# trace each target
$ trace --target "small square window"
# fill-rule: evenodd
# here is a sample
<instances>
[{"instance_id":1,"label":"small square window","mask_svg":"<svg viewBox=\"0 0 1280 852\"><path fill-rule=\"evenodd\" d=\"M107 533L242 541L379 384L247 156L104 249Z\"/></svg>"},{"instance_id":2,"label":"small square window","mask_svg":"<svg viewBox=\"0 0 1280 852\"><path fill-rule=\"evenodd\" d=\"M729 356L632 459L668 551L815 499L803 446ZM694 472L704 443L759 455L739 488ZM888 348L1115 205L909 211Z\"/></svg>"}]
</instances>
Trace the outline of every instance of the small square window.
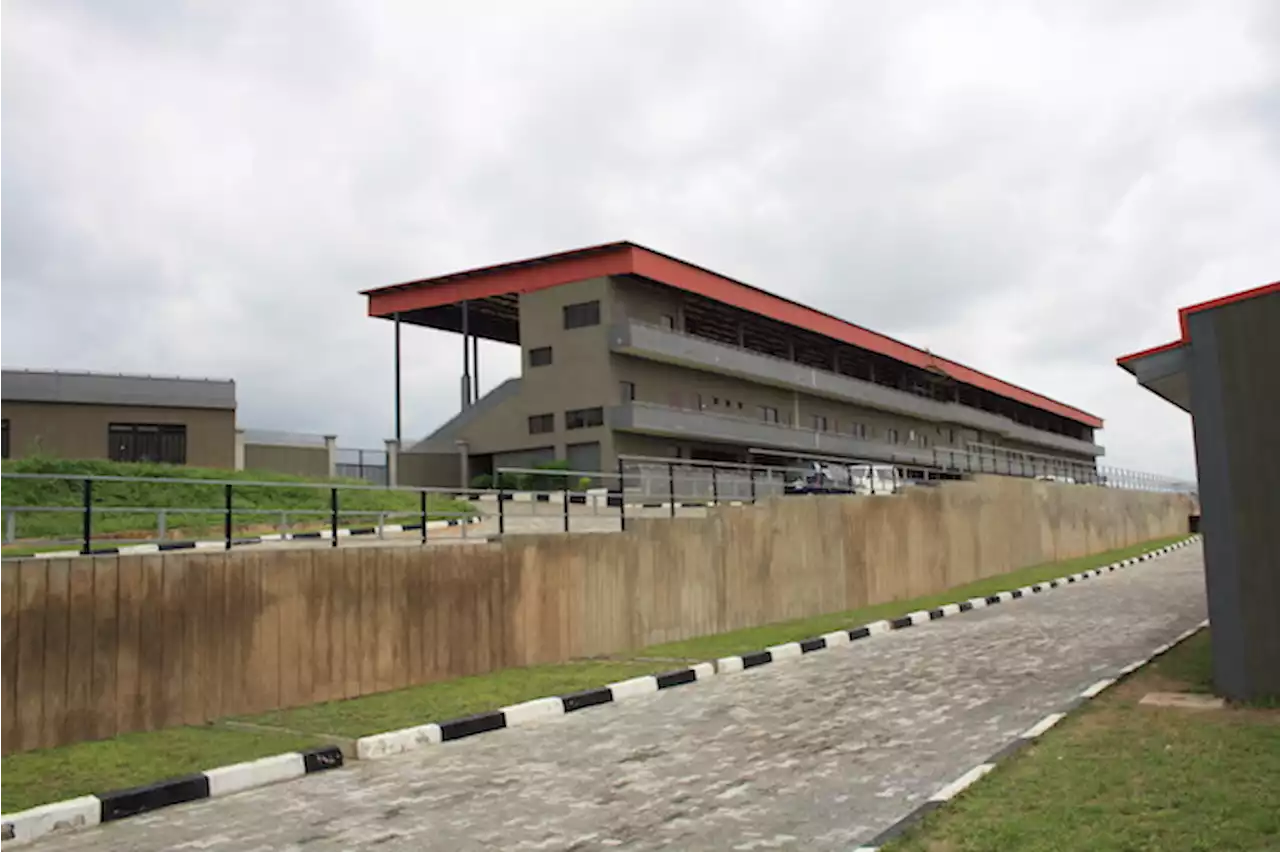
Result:
<instances>
[{"instance_id":1,"label":"small square window","mask_svg":"<svg viewBox=\"0 0 1280 852\"><path fill-rule=\"evenodd\" d=\"M600 321L600 304L598 300L588 302L578 303L564 306L563 311L564 329L570 329L598 325Z\"/></svg>"},{"instance_id":2,"label":"small square window","mask_svg":"<svg viewBox=\"0 0 1280 852\"><path fill-rule=\"evenodd\" d=\"M529 350L529 363L531 367L545 366L553 364L553 352L552 347L548 346L534 348Z\"/></svg>"},{"instance_id":3,"label":"small square window","mask_svg":"<svg viewBox=\"0 0 1280 852\"><path fill-rule=\"evenodd\" d=\"M630 381L621 381L620 384L621 398L622 402L635 401L635 384Z\"/></svg>"},{"instance_id":4,"label":"small square window","mask_svg":"<svg viewBox=\"0 0 1280 852\"><path fill-rule=\"evenodd\" d=\"M550 413L534 415L528 418L528 426L530 434L542 434L554 432L555 427L554 422L554 414Z\"/></svg>"},{"instance_id":5,"label":"small square window","mask_svg":"<svg viewBox=\"0 0 1280 852\"><path fill-rule=\"evenodd\" d=\"M566 426L568 430L593 427L603 425L603 410L601 406L587 409L571 410L565 412Z\"/></svg>"},{"instance_id":6,"label":"small square window","mask_svg":"<svg viewBox=\"0 0 1280 852\"><path fill-rule=\"evenodd\" d=\"M779 423L779 413L777 407L763 406L759 406L758 411L761 419L766 422L775 423Z\"/></svg>"},{"instance_id":7,"label":"small square window","mask_svg":"<svg viewBox=\"0 0 1280 852\"><path fill-rule=\"evenodd\" d=\"M824 415L813 415L811 421L811 425L814 431L821 432L827 431L828 423L828 418Z\"/></svg>"}]
</instances>

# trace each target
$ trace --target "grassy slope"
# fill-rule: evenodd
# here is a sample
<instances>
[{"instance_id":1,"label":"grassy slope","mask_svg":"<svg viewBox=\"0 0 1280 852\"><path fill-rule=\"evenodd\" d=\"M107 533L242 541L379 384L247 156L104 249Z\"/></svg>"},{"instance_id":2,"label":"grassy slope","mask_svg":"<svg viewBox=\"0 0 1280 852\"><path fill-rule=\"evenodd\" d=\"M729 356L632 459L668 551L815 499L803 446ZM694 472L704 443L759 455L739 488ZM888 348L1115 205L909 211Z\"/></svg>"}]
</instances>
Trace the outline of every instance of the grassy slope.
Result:
<instances>
[{"instance_id":1,"label":"grassy slope","mask_svg":"<svg viewBox=\"0 0 1280 852\"><path fill-rule=\"evenodd\" d=\"M884 603L852 610L651 646L630 655L636 657L672 658L704 660L759 650L772 645L801 640L918 610L925 610L970 598L988 595L1082 571L1143 553L1183 539L1186 536L1174 536L1091 556L1028 567L947 590L939 594Z\"/></svg>"},{"instance_id":2,"label":"grassy slope","mask_svg":"<svg viewBox=\"0 0 1280 852\"><path fill-rule=\"evenodd\" d=\"M294 514L290 519L290 528L319 528L329 522L330 490L304 485L323 481L277 473L149 464L120 463L97 460L70 460L31 458L3 463L3 472L185 479L185 483L95 482L93 489L94 506L188 509L215 509L216 513L169 512L166 522L171 537L193 538L221 535L223 528L224 487L207 481L225 480L281 483L271 487L242 485L233 487L233 521L238 532L277 525L281 509L297 513L307 509L315 514ZM343 525L376 523L378 511L416 515L420 507L418 495L410 492L350 488L339 488L339 522ZM5 479L3 501L6 506L44 506L79 507L83 505L82 481ZM18 514L17 539L78 540L83 516L78 512L22 513ZM156 513L94 512L94 537L154 537L156 530ZM427 502L429 515L440 518L469 511L469 504L432 495ZM357 480L339 479L334 484L351 486L367 484Z\"/></svg>"},{"instance_id":3,"label":"grassy slope","mask_svg":"<svg viewBox=\"0 0 1280 852\"><path fill-rule=\"evenodd\" d=\"M1163 850L1190 852L1280 849L1280 710L1240 708L1200 712L1139 706L1140 697L1151 691L1207 691L1210 687L1210 636L1206 630L1098 698L885 850L889 852L970 852L1011 848L1028 852Z\"/></svg>"}]
</instances>

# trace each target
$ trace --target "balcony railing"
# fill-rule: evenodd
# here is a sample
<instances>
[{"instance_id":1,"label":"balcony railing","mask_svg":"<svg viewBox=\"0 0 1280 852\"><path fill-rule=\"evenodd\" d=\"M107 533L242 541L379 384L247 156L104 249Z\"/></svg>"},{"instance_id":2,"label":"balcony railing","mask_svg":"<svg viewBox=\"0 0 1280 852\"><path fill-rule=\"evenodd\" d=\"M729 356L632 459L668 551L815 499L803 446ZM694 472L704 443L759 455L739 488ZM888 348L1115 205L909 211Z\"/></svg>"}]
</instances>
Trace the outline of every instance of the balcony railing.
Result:
<instances>
[{"instance_id":1,"label":"balcony railing","mask_svg":"<svg viewBox=\"0 0 1280 852\"><path fill-rule=\"evenodd\" d=\"M985 472L1024 476L1049 475L1080 482L1098 481L1094 463L1019 451L1014 449L975 445L968 448L926 447L870 441L836 433L819 432L783 424L725 414L638 402L633 402L609 408L608 425L614 429L671 437L679 437L790 452L800 456L827 456L911 465L934 469L965 472Z\"/></svg>"},{"instance_id":2,"label":"balcony railing","mask_svg":"<svg viewBox=\"0 0 1280 852\"><path fill-rule=\"evenodd\" d=\"M956 403L934 400L904 391L703 338L630 320L611 327L611 346L614 351L741 377L750 380L938 423L954 424L996 434L1011 440L1090 457L1103 456L1104 448L1091 442L1037 429L1018 423L1007 417Z\"/></svg>"}]
</instances>

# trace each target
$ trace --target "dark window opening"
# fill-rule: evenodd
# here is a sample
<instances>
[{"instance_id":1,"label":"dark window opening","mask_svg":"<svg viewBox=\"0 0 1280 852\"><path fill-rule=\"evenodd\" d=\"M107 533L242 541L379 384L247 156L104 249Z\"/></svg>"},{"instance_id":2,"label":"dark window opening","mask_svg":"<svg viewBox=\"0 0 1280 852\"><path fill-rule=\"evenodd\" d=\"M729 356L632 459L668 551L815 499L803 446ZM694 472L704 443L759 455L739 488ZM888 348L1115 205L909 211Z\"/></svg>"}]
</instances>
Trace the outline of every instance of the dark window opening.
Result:
<instances>
[{"instance_id":1,"label":"dark window opening","mask_svg":"<svg viewBox=\"0 0 1280 852\"><path fill-rule=\"evenodd\" d=\"M635 401L635 384L630 381L620 381L621 400L624 402Z\"/></svg>"},{"instance_id":2,"label":"dark window opening","mask_svg":"<svg viewBox=\"0 0 1280 852\"><path fill-rule=\"evenodd\" d=\"M886 442L893 444L897 444L899 441L899 433L897 429L891 428L886 430Z\"/></svg>"},{"instance_id":3,"label":"dark window opening","mask_svg":"<svg viewBox=\"0 0 1280 852\"><path fill-rule=\"evenodd\" d=\"M186 464L186 426L171 424L113 424L108 428L109 457L112 461Z\"/></svg>"},{"instance_id":4,"label":"dark window opening","mask_svg":"<svg viewBox=\"0 0 1280 852\"><path fill-rule=\"evenodd\" d=\"M828 418L824 415L813 415L811 420L813 430L819 432L826 432L828 427Z\"/></svg>"},{"instance_id":5,"label":"dark window opening","mask_svg":"<svg viewBox=\"0 0 1280 852\"><path fill-rule=\"evenodd\" d=\"M551 346L533 348L529 350L529 363L531 367L545 366L553 364L553 351Z\"/></svg>"},{"instance_id":6,"label":"dark window opening","mask_svg":"<svg viewBox=\"0 0 1280 852\"><path fill-rule=\"evenodd\" d=\"M759 406L759 411L760 417L764 422L779 423L779 413L777 408L768 406Z\"/></svg>"},{"instance_id":7,"label":"dark window opening","mask_svg":"<svg viewBox=\"0 0 1280 852\"><path fill-rule=\"evenodd\" d=\"M534 415L528 418L528 426L530 434L541 434L553 432L555 428L554 423L554 414L550 413Z\"/></svg>"},{"instance_id":8,"label":"dark window opening","mask_svg":"<svg viewBox=\"0 0 1280 852\"><path fill-rule=\"evenodd\" d=\"M2 420L2 451L0 455L3 459L10 459L10 422L7 418Z\"/></svg>"},{"instance_id":9,"label":"dark window opening","mask_svg":"<svg viewBox=\"0 0 1280 852\"><path fill-rule=\"evenodd\" d=\"M564 329L570 329L598 325L600 321L600 304L597 299L589 302L579 303L563 306Z\"/></svg>"},{"instance_id":10,"label":"dark window opening","mask_svg":"<svg viewBox=\"0 0 1280 852\"><path fill-rule=\"evenodd\" d=\"M565 412L566 429L574 429L594 427L603 425L603 407L595 407L586 409L570 410Z\"/></svg>"}]
</instances>

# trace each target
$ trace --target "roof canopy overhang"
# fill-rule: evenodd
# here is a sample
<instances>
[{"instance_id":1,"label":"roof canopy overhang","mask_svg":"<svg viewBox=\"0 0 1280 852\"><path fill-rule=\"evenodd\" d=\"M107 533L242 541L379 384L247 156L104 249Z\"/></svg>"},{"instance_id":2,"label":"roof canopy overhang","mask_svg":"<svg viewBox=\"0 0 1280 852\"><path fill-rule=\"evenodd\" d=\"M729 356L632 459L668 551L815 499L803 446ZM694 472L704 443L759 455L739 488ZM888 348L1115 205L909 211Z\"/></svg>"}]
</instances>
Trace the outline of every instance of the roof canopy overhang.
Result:
<instances>
[{"instance_id":1,"label":"roof canopy overhang","mask_svg":"<svg viewBox=\"0 0 1280 852\"><path fill-rule=\"evenodd\" d=\"M1187 412L1191 412L1191 398L1188 374L1190 363L1190 336L1188 318L1193 314L1269 294L1280 294L1280 281L1270 284L1182 308L1179 312L1180 339L1168 343L1117 358L1117 364L1135 377L1140 385Z\"/></svg>"},{"instance_id":2,"label":"roof canopy overhang","mask_svg":"<svg viewBox=\"0 0 1280 852\"><path fill-rule=\"evenodd\" d=\"M846 343L1046 411L1093 428L1101 428L1104 422L1094 415L894 339L678 259L630 242L617 242L362 291L368 300L368 316L391 319L398 314L401 321L449 331L462 331L462 302L468 302L468 331L478 336L506 343L518 343L518 295L596 277L634 275L769 318L798 329Z\"/></svg>"}]
</instances>

